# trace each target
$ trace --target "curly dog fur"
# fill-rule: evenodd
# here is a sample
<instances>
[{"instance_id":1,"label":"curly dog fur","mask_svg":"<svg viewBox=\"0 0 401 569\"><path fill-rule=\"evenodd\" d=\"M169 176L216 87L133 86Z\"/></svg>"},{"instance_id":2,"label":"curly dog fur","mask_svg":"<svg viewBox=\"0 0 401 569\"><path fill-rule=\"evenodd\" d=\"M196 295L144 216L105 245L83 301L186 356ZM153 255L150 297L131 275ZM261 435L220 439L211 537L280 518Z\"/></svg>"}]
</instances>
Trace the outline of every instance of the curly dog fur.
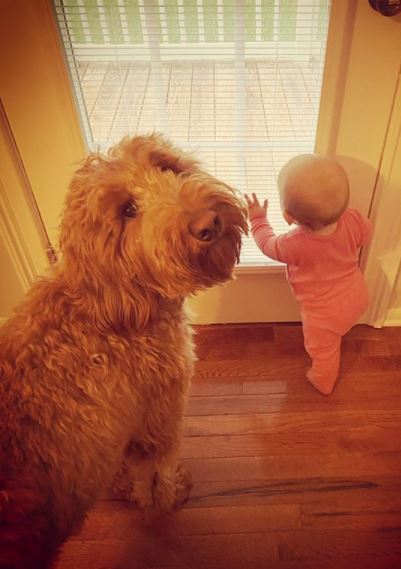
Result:
<instances>
[{"instance_id":1,"label":"curly dog fur","mask_svg":"<svg viewBox=\"0 0 401 569\"><path fill-rule=\"evenodd\" d=\"M131 499L147 512L170 512L187 498L190 478L177 464L183 409L194 360L193 344L182 301L190 294L228 279L239 256L242 233L246 231L246 210L231 188L201 170L194 158L179 151L160 135L125 139L106 154L92 153L74 175L66 199L60 238L61 259L50 275L36 282L13 316L0 329L0 568L43 569L51 562L60 544L82 525L85 514L103 490L112 483L128 490Z\"/></svg>"}]
</instances>

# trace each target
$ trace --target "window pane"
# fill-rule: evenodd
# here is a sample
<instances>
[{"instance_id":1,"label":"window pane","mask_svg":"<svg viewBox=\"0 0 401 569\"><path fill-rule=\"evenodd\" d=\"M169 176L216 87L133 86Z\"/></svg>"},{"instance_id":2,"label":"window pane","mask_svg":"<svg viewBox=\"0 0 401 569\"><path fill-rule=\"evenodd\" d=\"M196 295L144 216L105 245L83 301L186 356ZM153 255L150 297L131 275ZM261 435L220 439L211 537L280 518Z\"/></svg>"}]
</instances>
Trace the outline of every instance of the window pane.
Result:
<instances>
[{"instance_id":1,"label":"window pane","mask_svg":"<svg viewBox=\"0 0 401 569\"><path fill-rule=\"evenodd\" d=\"M270 220L278 233L288 229L281 215L276 186L277 174L284 162L295 154L314 151L329 16L330 0L54 0L89 149L106 148L125 135L162 131L183 148L195 152L211 172L245 192L255 192L261 197L269 196ZM249 238L244 245L241 264L267 264L267 260Z\"/></svg>"}]
</instances>

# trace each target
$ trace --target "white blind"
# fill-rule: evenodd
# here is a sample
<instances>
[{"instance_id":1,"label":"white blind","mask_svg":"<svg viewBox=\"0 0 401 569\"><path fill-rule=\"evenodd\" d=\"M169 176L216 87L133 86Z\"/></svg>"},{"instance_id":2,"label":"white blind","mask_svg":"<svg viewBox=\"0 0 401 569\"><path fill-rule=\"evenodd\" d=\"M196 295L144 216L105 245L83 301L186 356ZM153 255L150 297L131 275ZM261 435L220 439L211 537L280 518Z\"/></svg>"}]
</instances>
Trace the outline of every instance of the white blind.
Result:
<instances>
[{"instance_id":1,"label":"white blind","mask_svg":"<svg viewBox=\"0 0 401 569\"><path fill-rule=\"evenodd\" d=\"M288 229L281 215L276 184L278 171L289 158L297 154L314 151L330 5L330 0L55 0L55 6L89 149L106 148L126 135L149 133L155 130L163 132L182 148L195 152L209 171L242 191L269 198L269 218L278 234ZM272 263L259 252L251 238L244 242L241 265L264 265Z\"/></svg>"}]
</instances>

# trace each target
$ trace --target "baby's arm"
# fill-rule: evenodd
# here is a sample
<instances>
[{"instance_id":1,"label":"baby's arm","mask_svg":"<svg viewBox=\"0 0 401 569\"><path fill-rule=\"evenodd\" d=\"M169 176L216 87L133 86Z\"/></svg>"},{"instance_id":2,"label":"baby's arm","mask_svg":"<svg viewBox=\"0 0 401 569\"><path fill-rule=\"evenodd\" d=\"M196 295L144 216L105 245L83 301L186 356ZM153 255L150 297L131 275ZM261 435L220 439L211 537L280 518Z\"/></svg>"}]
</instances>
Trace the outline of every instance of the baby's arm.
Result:
<instances>
[{"instance_id":1,"label":"baby's arm","mask_svg":"<svg viewBox=\"0 0 401 569\"><path fill-rule=\"evenodd\" d=\"M273 259L284 263L288 263L288 254L282 240L282 236L276 236L267 218L267 208L268 204L267 199L261 207L255 194L252 194L253 198L253 202L247 194L245 196L248 206L249 216L251 224L251 230L255 241L260 250L267 256Z\"/></svg>"}]
</instances>

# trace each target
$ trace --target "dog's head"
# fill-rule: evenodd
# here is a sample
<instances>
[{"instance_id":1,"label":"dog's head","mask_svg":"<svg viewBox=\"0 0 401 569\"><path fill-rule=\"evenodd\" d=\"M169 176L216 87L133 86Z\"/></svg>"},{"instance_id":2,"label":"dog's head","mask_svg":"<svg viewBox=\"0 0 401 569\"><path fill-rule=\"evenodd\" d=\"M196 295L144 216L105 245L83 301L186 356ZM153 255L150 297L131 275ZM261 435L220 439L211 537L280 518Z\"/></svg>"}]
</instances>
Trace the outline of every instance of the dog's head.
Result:
<instances>
[{"instance_id":1,"label":"dog's head","mask_svg":"<svg viewBox=\"0 0 401 569\"><path fill-rule=\"evenodd\" d=\"M160 135L125 139L106 154L95 153L90 155L72 179L62 222L60 243L66 269L73 272L78 278L104 288L114 287L116 283L128 290L134 285L166 298L182 297L230 278L233 268L239 257L242 233L246 232L246 209L232 188L201 170L194 159L176 149Z\"/></svg>"}]
</instances>

